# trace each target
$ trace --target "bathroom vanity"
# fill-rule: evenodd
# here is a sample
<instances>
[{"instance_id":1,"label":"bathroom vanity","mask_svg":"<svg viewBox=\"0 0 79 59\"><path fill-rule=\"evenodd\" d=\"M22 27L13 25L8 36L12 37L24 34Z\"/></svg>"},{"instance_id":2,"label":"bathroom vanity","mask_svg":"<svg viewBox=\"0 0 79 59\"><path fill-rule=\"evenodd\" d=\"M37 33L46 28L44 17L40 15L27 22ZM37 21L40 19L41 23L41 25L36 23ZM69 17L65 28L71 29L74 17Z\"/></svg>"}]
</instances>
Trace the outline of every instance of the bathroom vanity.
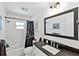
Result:
<instances>
[{"instance_id":1,"label":"bathroom vanity","mask_svg":"<svg viewBox=\"0 0 79 59\"><path fill-rule=\"evenodd\" d=\"M79 13L78 12L79 8L78 7L74 7L76 8L73 8L69 10L63 12L50 16L49 16L45 18L44 19L44 35L42 37L44 40L41 41L41 40L38 42L34 44L47 55L50 56L79 56L79 49L78 46L79 48L78 42L79 44L78 39L78 35L79 37L78 32L79 32L78 29L79 29L78 24L79 26L78 21L78 17ZM44 49L41 47L45 45L50 45L50 46L55 48L59 50L61 50L55 55L51 53L49 53L51 52L46 50L48 49ZM48 39L48 44L47 42Z\"/></svg>"},{"instance_id":2,"label":"bathroom vanity","mask_svg":"<svg viewBox=\"0 0 79 59\"><path fill-rule=\"evenodd\" d=\"M42 48L42 46L48 45L52 47L54 46L50 45L42 41L37 41L39 42L35 42L33 48L34 46L34 56L79 56L79 53L74 52L64 48L65 47L59 46L59 48L55 47L53 48L59 49L57 50L61 50L59 52L55 54L55 55L46 50L47 49Z\"/></svg>"}]
</instances>

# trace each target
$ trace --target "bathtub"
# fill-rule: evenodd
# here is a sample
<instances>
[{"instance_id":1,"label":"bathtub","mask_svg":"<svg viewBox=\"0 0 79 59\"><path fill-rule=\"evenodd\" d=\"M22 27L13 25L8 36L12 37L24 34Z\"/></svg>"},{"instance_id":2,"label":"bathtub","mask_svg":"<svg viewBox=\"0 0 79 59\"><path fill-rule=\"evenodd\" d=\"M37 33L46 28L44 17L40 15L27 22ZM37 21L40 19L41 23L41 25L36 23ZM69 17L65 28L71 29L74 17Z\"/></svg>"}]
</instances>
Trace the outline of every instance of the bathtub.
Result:
<instances>
[{"instance_id":1,"label":"bathtub","mask_svg":"<svg viewBox=\"0 0 79 59\"><path fill-rule=\"evenodd\" d=\"M23 56L24 54L24 48L20 48L14 49L6 48L7 57L8 56Z\"/></svg>"}]
</instances>

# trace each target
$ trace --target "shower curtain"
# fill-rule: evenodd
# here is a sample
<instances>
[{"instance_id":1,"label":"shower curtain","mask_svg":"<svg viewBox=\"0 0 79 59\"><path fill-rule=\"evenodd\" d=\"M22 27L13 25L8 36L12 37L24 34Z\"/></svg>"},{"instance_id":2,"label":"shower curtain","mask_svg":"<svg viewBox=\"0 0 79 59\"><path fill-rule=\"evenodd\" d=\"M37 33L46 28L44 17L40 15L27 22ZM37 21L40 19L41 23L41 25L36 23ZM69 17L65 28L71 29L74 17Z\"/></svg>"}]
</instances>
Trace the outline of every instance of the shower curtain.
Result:
<instances>
[{"instance_id":1,"label":"shower curtain","mask_svg":"<svg viewBox=\"0 0 79 59\"><path fill-rule=\"evenodd\" d=\"M27 30L26 37L25 44L25 48L28 47L33 46L34 33L34 25L33 21L27 21L27 28L26 32Z\"/></svg>"}]
</instances>

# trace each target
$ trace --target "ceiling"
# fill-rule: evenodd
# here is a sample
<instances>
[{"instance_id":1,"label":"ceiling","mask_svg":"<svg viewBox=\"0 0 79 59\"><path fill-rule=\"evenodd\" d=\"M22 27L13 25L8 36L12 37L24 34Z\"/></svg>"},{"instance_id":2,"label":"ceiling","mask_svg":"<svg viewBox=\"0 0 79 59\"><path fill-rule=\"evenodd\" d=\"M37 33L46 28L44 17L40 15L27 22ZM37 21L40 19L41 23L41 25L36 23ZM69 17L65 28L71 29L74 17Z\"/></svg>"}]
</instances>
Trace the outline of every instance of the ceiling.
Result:
<instances>
[{"instance_id":1,"label":"ceiling","mask_svg":"<svg viewBox=\"0 0 79 59\"><path fill-rule=\"evenodd\" d=\"M41 12L41 11L46 9L47 7L48 9L49 3L50 2L6 2L4 3L5 7L7 13L14 14L26 17L27 18L31 18L35 15Z\"/></svg>"}]
</instances>

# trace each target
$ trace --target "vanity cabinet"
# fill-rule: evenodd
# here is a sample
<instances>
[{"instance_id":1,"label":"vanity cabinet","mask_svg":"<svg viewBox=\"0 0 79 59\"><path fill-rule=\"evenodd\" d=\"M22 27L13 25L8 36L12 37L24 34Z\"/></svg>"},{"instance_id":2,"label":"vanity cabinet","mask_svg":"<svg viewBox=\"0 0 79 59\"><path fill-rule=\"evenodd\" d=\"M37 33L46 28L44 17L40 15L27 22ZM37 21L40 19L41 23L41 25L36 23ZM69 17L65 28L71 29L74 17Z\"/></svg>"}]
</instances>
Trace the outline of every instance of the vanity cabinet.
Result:
<instances>
[{"instance_id":1,"label":"vanity cabinet","mask_svg":"<svg viewBox=\"0 0 79 59\"><path fill-rule=\"evenodd\" d=\"M36 56L48 56L44 53L38 48L34 45L33 46L34 50L33 48L33 54Z\"/></svg>"}]
</instances>

